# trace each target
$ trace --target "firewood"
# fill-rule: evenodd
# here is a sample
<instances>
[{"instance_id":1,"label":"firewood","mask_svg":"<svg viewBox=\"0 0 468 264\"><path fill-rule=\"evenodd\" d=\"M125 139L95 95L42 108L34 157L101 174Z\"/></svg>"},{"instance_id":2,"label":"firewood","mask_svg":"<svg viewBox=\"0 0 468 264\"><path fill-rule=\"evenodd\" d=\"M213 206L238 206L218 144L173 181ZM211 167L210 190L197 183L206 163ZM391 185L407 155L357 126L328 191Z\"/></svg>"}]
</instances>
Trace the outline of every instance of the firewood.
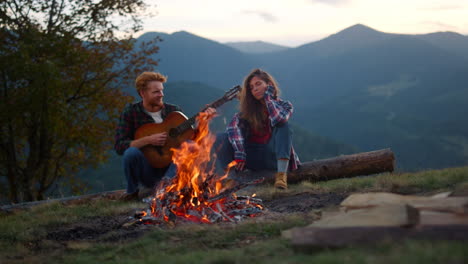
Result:
<instances>
[{"instance_id":1,"label":"firewood","mask_svg":"<svg viewBox=\"0 0 468 264\"><path fill-rule=\"evenodd\" d=\"M222 218L223 220L223 216L219 213L212 209L213 208L208 207L208 210L210 210L210 213L207 214L208 216L209 221L212 223L216 223L221 221Z\"/></svg>"},{"instance_id":2,"label":"firewood","mask_svg":"<svg viewBox=\"0 0 468 264\"><path fill-rule=\"evenodd\" d=\"M142 220L136 223L149 224L160 224L167 223L174 227L178 219L191 221L216 223L224 220L232 222L236 222L241 220L246 217L261 213L264 207L261 199L247 196L241 196L237 197L234 192L246 187L263 181L263 179L257 180L251 182L238 184L210 198L203 196L210 192L206 191L213 187L217 181L212 177L213 181L209 180L199 185L204 188L201 192L202 196L192 196L191 194L194 190L192 186L187 186L179 190L167 191L171 183L169 180L164 184L159 186L156 192L156 196L148 200L149 208L145 211L137 212L133 217Z\"/></svg>"},{"instance_id":3,"label":"firewood","mask_svg":"<svg viewBox=\"0 0 468 264\"><path fill-rule=\"evenodd\" d=\"M340 205L350 209L363 208L367 207L378 206L385 204L408 204L418 209L423 210L446 212L450 212L462 214L468 214L468 197L455 197L439 198L405 195L401 195L390 193L385 193L381 192L379 193L375 193L353 194L347 197Z\"/></svg>"},{"instance_id":4,"label":"firewood","mask_svg":"<svg viewBox=\"0 0 468 264\"><path fill-rule=\"evenodd\" d=\"M209 202L213 202L222 198L227 197L239 190L244 188L248 186L258 184L264 181L263 177L262 179L258 179L248 182L239 183L233 187L224 191L221 193L215 196L208 199L207 201Z\"/></svg>"},{"instance_id":5,"label":"firewood","mask_svg":"<svg viewBox=\"0 0 468 264\"><path fill-rule=\"evenodd\" d=\"M248 215L254 215L262 212L262 209L261 209L257 207L248 207L250 208L237 209L229 211L228 213L239 216Z\"/></svg>"},{"instance_id":6,"label":"firewood","mask_svg":"<svg viewBox=\"0 0 468 264\"><path fill-rule=\"evenodd\" d=\"M216 204L216 205L219 213L227 220L231 222L236 222L232 219L225 213L224 212L221 207L219 203Z\"/></svg>"}]
</instances>

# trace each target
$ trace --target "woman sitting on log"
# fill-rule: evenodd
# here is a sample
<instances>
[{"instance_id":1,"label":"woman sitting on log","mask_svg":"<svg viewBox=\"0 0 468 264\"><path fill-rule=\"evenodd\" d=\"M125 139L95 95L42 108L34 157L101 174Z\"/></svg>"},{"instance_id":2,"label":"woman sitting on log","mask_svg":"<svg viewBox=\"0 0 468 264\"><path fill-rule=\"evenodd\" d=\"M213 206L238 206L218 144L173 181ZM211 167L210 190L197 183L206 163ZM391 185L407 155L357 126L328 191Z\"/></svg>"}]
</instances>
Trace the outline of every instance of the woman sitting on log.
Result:
<instances>
[{"instance_id":1,"label":"woman sitting on log","mask_svg":"<svg viewBox=\"0 0 468 264\"><path fill-rule=\"evenodd\" d=\"M227 165L234 160L237 162L236 169L239 173L245 169L256 170L262 170L266 169L277 170L274 186L279 189L287 189L287 170L294 170L298 168L299 160L292 146L292 133L288 125L288 121L293 111L292 104L279 98L280 91L276 82L270 74L260 69L254 69L244 80L242 89L240 93L240 112L236 113L227 128L226 133L219 134L214 147L217 153L218 165L225 170Z\"/></svg>"}]
</instances>

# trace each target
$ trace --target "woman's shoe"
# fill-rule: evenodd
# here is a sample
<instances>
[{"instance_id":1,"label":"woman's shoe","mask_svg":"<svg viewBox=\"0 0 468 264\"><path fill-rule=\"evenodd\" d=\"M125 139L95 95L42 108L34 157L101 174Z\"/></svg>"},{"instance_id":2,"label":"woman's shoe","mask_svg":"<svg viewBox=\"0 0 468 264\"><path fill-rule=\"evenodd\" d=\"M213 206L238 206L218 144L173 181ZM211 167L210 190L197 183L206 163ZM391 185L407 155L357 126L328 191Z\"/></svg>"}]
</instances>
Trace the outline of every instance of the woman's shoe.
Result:
<instances>
[{"instance_id":1,"label":"woman's shoe","mask_svg":"<svg viewBox=\"0 0 468 264\"><path fill-rule=\"evenodd\" d=\"M278 189L283 189L283 190L287 189L287 173L285 172L277 172L275 176L275 180L274 187Z\"/></svg>"}]
</instances>

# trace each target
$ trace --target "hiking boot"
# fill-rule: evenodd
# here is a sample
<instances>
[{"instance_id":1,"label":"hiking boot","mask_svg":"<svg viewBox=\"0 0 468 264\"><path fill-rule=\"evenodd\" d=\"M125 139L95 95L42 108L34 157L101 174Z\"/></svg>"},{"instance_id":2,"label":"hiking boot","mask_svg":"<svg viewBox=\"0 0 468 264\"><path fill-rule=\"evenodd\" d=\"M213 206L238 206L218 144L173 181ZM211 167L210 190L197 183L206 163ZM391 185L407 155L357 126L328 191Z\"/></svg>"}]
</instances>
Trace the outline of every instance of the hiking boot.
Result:
<instances>
[{"instance_id":1,"label":"hiking boot","mask_svg":"<svg viewBox=\"0 0 468 264\"><path fill-rule=\"evenodd\" d=\"M275 181L274 186L275 188L284 190L287 189L287 173L285 172L277 172L275 176Z\"/></svg>"}]
</instances>

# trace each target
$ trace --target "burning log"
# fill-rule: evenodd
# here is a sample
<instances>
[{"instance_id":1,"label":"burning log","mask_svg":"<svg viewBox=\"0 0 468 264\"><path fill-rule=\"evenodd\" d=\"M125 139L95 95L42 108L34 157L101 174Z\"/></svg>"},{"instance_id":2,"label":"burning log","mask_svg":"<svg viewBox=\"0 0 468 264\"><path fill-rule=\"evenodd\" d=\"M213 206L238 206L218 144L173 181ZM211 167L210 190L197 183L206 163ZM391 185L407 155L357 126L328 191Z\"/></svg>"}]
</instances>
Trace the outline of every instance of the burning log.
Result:
<instances>
[{"instance_id":1,"label":"burning log","mask_svg":"<svg viewBox=\"0 0 468 264\"><path fill-rule=\"evenodd\" d=\"M149 201L151 207L143 211L136 212L134 218L145 224L149 224L176 223L177 219L181 218L190 221L195 221L209 223L215 223L223 221L236 222L248 216L254 216L262 212L264 207L261 199L245 196L236 197L233 192L241 189L247 186L261 182L258 180L253 182L240 184L217 195L206 200L203 199L197 200L197 204L189 203L182 206L177 206L180 202L187 201L182 195L178 196L171 192L161 196L153 198Z\"/></svg>"},{"instance_id":2,"label":"burning log","mask_svg":"<svg viewBox=\"0 0 468 264\"><path fill-rule=\"evenodd\" d=\"M326 159L304 162L298 170L288 173L288 183L297 183L303 181L323 181L341 178L349 178L359 176L375 174L385 172L393 172L395 167L395 158L393 152L389 149L383 149L374 151L342 156ZM270 171L248 171L239 174L233 177L236 181L241 182L263 178L265 178L265 182L272 183L274 180L274 172Z\"/></svg>"},{"instance_id":3,"label":"burning log","mask_svg":"<svg viewBox=\"0 0 468 264\"><path fill-rule=\"evenodd\" d=\"M219 209L219 212L223 217L231 222L236 222L232 219L225 213L224 212L219 203L216 204L218 211Z\"/></svg>"},{"instance_id":4,"label":"burning log","mask_svg":"<svg viewBox=\"0 0 468 264\"><path fill-rule=\"evenodd\" d=\"M215 175L209 167L210 151L215 137L208 132L208 120L201 112L198 121L199 125L197 137L193 141L185 142L177 149L173 149L173 161L177 166L177 175L172 179L164 179L156 189L155 196L148 200L149 208L142 212L137 213L134 217L141 223L150 224L159 224L163 223L174 224L179 220L207 223L214 223L222 221L236 222L246 217L258 215L264 208L261 200L257 198L251 198L247 196L236 197L235 192L248 186L262 182L263 178L249 182L241 183L229 188L222 185L228 175Z\"/></svg>"},{"instance_id":5,"label":"burning log","mask_svg":"<svg viewBox=\"0 0 468 264\"><path fill-rule=\"evenodd\" d=\"M242 183L240 183L230 189L226 190L219 194L214 197L208 199L208 202L213 202L217 200L221 199L233 194L235 192L248 186L260 183L264 181L263 177L262 179L255 180L250 182Z\"/></svg>"}]
</instances>

